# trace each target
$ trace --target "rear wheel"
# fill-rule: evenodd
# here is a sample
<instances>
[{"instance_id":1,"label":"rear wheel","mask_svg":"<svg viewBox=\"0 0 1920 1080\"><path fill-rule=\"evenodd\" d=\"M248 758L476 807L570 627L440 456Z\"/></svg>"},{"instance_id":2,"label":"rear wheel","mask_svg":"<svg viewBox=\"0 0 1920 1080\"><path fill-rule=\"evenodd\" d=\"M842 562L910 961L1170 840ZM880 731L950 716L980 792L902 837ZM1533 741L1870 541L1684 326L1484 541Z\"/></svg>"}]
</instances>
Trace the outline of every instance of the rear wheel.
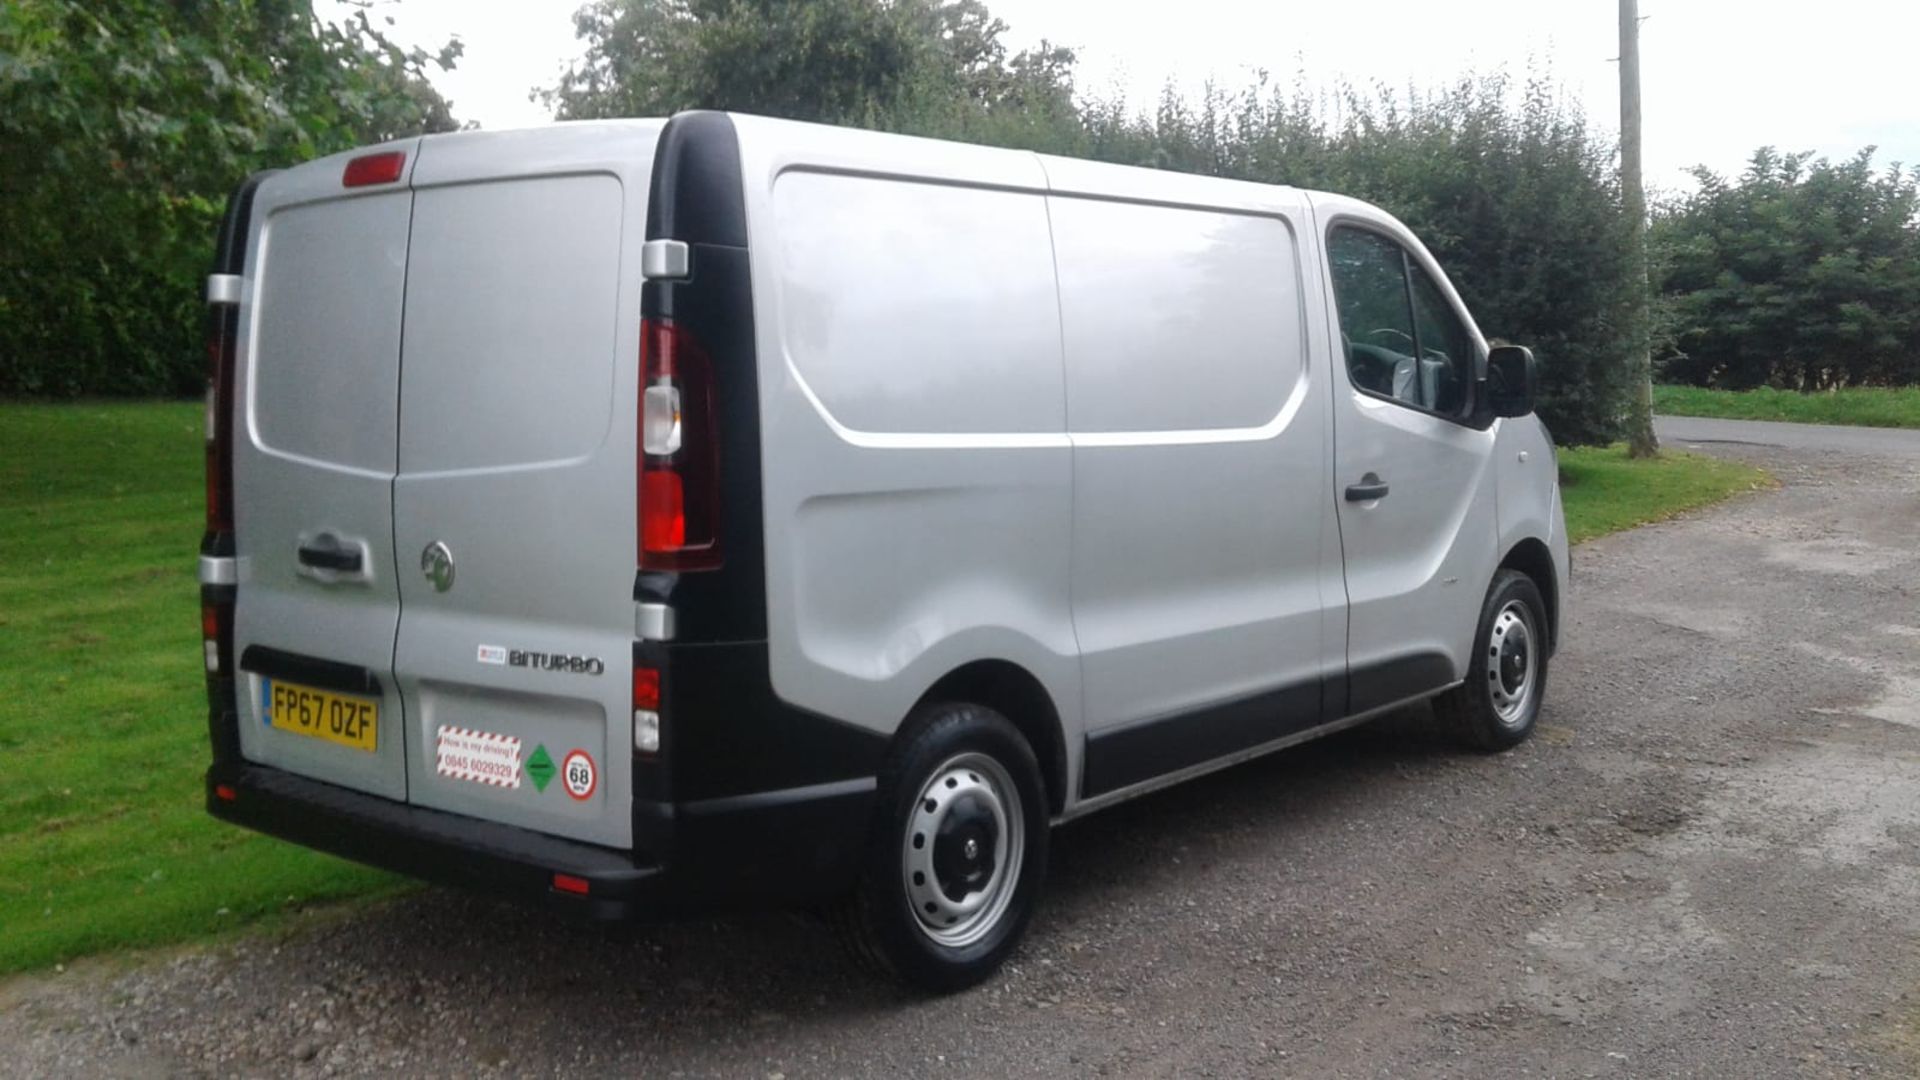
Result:
<instances>
[{"instance_id":1,"label":"rear wheel","mask_svg":"<svg viewBox=\"0 0 1920 1080\"><path fill-rule=\"evenodd\" d=\"M1016 944L1030 916L1045 870L1048 841L1047 805L1034 752L1011 723L994 710L971 704L943 703L926 706L910 718L881 775L877 817L862 881L841 916L856 955L920 988L943 992L960 989L989 977Z\"/></svg>"},{"instance_id":2,"label":"rear wheel","mask_svg":"<svg viewBox=\"0 0 1920 1080\"><path fill-rule=\"evenodd\" d=\"M1489 751L1502 751L1523 742L1534 729L1545 688L1548 654L1545 607L1535 582L1517 570L1503 569L1496 573L1484 603L1475 639L1475 649L1466 682L1434 699L1435 713L1470 746Z\"/></svg>"}]
</instances>

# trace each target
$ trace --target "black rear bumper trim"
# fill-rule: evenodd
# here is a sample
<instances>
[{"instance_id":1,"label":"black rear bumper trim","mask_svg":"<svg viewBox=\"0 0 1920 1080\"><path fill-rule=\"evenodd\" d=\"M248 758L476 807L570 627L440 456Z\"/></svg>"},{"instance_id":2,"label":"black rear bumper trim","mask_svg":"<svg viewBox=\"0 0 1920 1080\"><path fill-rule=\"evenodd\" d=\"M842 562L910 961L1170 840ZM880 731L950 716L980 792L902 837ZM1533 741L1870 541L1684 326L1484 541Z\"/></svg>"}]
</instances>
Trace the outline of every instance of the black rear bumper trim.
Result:
<instances>
[{"instance_id":1,"label":"black rear bumper trim","mask_svg":"<svg viewBox=\"0 0 1920 1080\"><path fill-rule=\"evenodd\" d=\"M644 900L664 876L660 867L637 864L630 853L563 839L521 828L397 802L267 767L244 765L216 766L207 773L207 807L212 816L305 846L392 871L473 890L524 899L546 897L558 906L601 919L623 919L641 914ZM583 896L552 889L556 872L587 881L587 894ZM230 802L217 794L216 788L229 787L235 796Z\"/></svg>"},{"instance_id":2,"label":"black rear bumper trim","mask_svg":"<svg viewBox=\"0 0 1920 1080\"><path fill-rule=\"evenodd\" d=\"M659 850L620 850L558 837L525 828L394 801L259 764L216 763L206 774L206 806L214 817L328 853L429 881L526 901L604 920L658 919L730 910L809 906L831 901L852 888L867 843L876 782L870 777L679 804L644 804L647 815L658 819ZM553 888L556 873L586 882L585 895Z\"/></svg>"}]
</instances>

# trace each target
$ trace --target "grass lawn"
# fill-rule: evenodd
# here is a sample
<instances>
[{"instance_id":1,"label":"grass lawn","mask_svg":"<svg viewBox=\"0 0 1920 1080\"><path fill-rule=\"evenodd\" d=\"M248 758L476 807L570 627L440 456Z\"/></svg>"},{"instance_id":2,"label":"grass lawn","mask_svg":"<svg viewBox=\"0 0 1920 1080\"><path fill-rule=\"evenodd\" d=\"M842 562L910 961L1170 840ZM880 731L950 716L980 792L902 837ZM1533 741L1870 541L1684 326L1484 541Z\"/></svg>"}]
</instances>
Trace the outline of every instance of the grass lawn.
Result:
<instances>
[{"instance_id":1,"label":"grass lawn","mask_svg":"<svg viewBox=\"0 0 1920 1080\"><path fill-rule=\"evenodd\" d=\"M0 732L0 972L45 965L84 953L207 936L315 900L394 889L399 880L215 822L202 811L201 775L208 758L195 563L202 526L202 410L197 403L0 406Z\"/></svg>"},{"instance_id":2,"label":"grass lawn","mask_svg":"<svg viewBox=\"0 0 1920 1080\"><path fill-rule=\"evenodd\" d=\"M1773 482L1765 471L1733 461L1666 449L1651 461L1630 460L1623 445L1601 448L1562 448L1559 453L1564 508L1570 539L1575 543L1723 500L1734 494L1768 486Z\"/></svg>"},{"instance_id":3,"label":"grass lawn","mask_svg":"<svg viewBox=\"0 0 1920 1080\"><path fill-rule=\"evenodd\" d=\"M1764 388L1738 392L1665 385L1654 387L1654 411L1668 415L1883 427L1920 428L1920 386L1896 388L1851 388L1807 394Z\"/></svg>"},{"instance_id":4,"label":"grass lawn","mask_svg":"<svg viewBox=\"0 0 1920 1080\"><path fill-rule=\"evenodd\" d=\"M272 918L315 901L390 892L406 887L402 880L215 822L202 811L201 775L207 756L195 562L202 512L201 410L197 402L75 405L0 404L0 700L7 702L0 738L0 974L121 947L200 939ZM1561 451L1568 520L1576 540L1691 508L1764 483L1764 473L1708 458L1670 452L1655 463L1629 462L1618 449Z\"/></svg>"}]
</instances>

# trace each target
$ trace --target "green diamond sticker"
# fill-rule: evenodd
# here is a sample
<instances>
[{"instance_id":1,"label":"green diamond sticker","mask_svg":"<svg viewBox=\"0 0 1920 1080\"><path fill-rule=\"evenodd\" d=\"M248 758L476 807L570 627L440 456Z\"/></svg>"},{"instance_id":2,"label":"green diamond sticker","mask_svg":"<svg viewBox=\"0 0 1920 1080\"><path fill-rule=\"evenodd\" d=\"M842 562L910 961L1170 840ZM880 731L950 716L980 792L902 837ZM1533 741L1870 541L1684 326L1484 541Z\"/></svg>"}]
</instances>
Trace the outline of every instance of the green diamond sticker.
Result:
<instances>
[{"instance_id":1,"label":"green diamond sticker","mask_svg":"<svg viewBox=\"0 0 1920 1080\"><path fill-rule=\"evenodd\" d=\"M536 747L524 766L524 770L539 792L543 792L558 770L542 743Z\"/></svg>"}]
</instances>

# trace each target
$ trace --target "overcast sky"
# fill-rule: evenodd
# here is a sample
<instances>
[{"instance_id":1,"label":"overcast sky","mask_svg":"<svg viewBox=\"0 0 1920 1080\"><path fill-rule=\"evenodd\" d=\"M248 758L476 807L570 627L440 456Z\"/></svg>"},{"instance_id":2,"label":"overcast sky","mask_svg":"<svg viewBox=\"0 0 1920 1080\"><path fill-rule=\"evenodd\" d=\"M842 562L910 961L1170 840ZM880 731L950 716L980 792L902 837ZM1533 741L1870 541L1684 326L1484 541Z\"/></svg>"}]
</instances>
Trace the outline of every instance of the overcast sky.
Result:
<instances>
[{"instance_id":1,"label":"overcast sky","mask_svg":"<svg viewBox=\"0 0 1920 1080\"><path fill-rule=\"evenodd\" d=\"M1329 85L1338 79L1430 87L1470 68L1506 67L1518 77L1531 61L1550 69L1604 129L1617 129L1616 0L1342 0L1326 3L1288 3L1281 0L988 0L1016 49L1044 38L1079 49L1078 81L1081 91L1151 104L1168 78L1190 90L1211 78L1237 89L1263 67L1283 81L1302 70L1312 85ZM1697 163L1736 173L1754 148L1766 144L1842 158L1871 143L1881 148L1875 162L1920 163L1920 0L1837 0L1791 6L1769 0L1641 0L1646 172L1652 186L1683 186L1685 168ZM570 19L580 0L388 0L374 10L395 18L398 39L430 46L458 34L467 50L457 70L434 79L460 118L491 128L526 126L550 120L544 108L526 99L529 87L549 84L580 50ZM345 10L342 0L318 0L317 11Z\"/></svg>"}]
</instances>

